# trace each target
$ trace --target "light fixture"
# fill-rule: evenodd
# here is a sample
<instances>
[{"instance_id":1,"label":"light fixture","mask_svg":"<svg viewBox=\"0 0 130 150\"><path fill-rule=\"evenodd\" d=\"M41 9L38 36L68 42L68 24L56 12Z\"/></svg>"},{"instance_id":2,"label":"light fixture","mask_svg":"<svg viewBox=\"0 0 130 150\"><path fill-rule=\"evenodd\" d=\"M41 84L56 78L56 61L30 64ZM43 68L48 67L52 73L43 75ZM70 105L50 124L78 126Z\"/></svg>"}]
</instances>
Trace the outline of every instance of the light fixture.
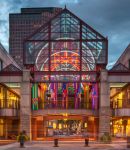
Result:
<instances>
[{"instance_id":1,"label":"light fixture","mask_svg":"<svg viewBox=\"0 0 130 150\"><path fill-rule=\"evenodd\" d=\"M56 123L53 123L53 129L56 129Z\"/></svg>"},{"instance_id":2,"label":"light fixture","mask_svg":"<svg viewBox=\"0 0 130 150\"><path fill-rule=\"evenodd\" d=\"M85 122L84 126L86 129L88 125L87 122Z\"/></svg>"},{"instance_id":3,"label":"light fixture","mask_svg":"<svg viewBox=\"0 0 130 150\"><path fill-rule=\"evenodd\" d=\"M64 118L65 117L68 117L68 114L67 113L63 113Z\"/></svg>"},{"instance_id":4,"label":"light fixture","mask_svg":"<svg viewBox=\"0 0 130 150\"><path fill-rule=\"evenodd\" d=\"M65 121L67 121L67 118L62 119Z\"/></svg>"},{"instance_id":5,"label":"light fixture","mask_svg":"<svg viewBox=\"0 0 130 150\"><path fill-rule=\"evenodd\" d=\"M51 126L51 122L49 121L48 125L49 123L49 126Z\"/></svg>"},{"instance_id":6,"label":"light fixture","mask_svg":"<svg viewBox=\"0 0 130 150\"><path fill-rule=\"evenodd\" d=\"M59 129L62 129L62 124L59 124Z\"/></svg>"}]
</instances>

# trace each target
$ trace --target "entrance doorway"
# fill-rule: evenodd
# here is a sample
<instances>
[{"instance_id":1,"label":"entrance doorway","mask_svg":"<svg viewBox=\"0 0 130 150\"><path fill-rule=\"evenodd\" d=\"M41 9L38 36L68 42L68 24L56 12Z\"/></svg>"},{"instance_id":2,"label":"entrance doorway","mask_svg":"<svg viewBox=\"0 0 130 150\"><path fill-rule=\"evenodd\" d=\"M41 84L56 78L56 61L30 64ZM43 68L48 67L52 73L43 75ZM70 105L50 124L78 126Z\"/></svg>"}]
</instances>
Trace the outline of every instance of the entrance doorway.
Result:
<instances>
[{"instance_id":1,"label":"entrance doorway","mask_svg":"<svg viewBox=\"0 0 130 150\"><path fill-rule=\"evenodd\" d=\"M82 122L82 120L76 119L60 119L56 120L51 120L47 121L47 125L46 136L49 137L58 136L62 137L66 137L83 136L81 135L87 134L87 122Z\"/></svg>"},{"instance_id":2,"label":"entrance doorway","mask_svg":"<svg viewBox=\"0 0 130 150\"><path fill-rule=\"evenodd\" d=\"M96 138L98 127L98 119L92 116L79 115L71 114L67 114L66 113L62 114L52 115L52 114L44 116L39 116L32 119L32 136L33 140L40 140L47 139L51 140L56 136L57 136L62 139L80 139L84 138L84 136L88 135L89 137L93 139Z\"/></svg>"}]
</instances>

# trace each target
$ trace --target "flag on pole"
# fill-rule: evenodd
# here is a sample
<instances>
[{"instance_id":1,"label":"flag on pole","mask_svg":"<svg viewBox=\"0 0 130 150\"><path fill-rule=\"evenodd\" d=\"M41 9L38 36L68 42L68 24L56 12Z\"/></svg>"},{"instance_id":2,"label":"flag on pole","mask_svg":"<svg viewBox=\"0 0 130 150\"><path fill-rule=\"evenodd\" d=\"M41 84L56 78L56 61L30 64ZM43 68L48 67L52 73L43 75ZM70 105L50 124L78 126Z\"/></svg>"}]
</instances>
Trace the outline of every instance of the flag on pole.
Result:
<instances>
[{"instance_id":1,"label":"flag on pole","mask_svg":"<svg viewBox=\"0 0 130 150\"><path fill-rule=\"evenodd\" d=\"M63 83L62 86L62 96L63 98L62 103L62 107L65 108L66 104L67 92L66 83Z\"/></svg>"},{"instance_id":2,"label":"flag on pole","mask_svg":"<svg viewBox=\"0 0 130 150\"><path fill-rule=\"evenodd\" d=\"M75 103L74 101L75 105L75 109L78 107L77 98L78 100L77 95L77 91L78 91L77 87L77 83L75 81L74 83L74 87L75 99Z\"/></svg>"},{"instance_id":3,"label":"flag on pole","mask_svg":"<svg viewBox=\"0 0 130 150\"><path fill-rule=\"evenodd\" d=\"M77 93L78 105L79 109L81 105L81 94L82 92L81 83L79 83Z\"/></svg>"}]
</instances>

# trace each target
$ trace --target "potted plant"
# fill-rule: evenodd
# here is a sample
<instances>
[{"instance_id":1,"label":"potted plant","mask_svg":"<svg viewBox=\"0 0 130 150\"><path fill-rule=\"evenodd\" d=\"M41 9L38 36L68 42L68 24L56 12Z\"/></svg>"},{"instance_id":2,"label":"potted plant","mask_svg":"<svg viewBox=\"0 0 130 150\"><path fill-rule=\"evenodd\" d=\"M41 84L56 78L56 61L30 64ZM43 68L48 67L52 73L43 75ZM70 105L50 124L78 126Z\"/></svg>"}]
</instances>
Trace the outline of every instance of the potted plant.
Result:
<instances>
[{"instance_id":1,"label":"potted plant","mask_svg":"<svg viewBox=\"0 0 130 150\"><path fill-rule=\"evenodd\" d=\"M111 143L111 137L109 133L107 132L105 132L101 137L101 139L100 137L101 142L106 143Z\"/></svg>"}]
</instances>

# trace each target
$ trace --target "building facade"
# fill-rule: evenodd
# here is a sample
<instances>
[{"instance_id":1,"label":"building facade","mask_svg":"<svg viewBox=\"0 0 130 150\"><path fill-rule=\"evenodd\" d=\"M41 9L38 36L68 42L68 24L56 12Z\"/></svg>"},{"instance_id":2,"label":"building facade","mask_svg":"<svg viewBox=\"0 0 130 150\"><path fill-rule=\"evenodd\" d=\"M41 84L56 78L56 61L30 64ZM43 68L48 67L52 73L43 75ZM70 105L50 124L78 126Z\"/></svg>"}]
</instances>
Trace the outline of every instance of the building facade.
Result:
<instances>
[{"instance_id":1,"label":"building facade","mask_svg":"<svg viewBox=\"0 0 130 150\"><path fill-rule=\"evenodd\" d=\"M107 132L113 136L124 137L129 135L130 129L130 103L129 99L130 95L130 77L129 79L130 72L127 65L130 59L130 55L126 55L130 52L129 45L127 48L111 70L107 70L106 68L108 57L108 40L103 36L66 8L62 9L58 8L39 8L29 9L27 8L22 10L21 14L10 15L10 43L10 58L15 60L4 66L0 72L0 97L0 126L1 130L0 137L14 139L19 132L25 130L29 137L33 140L51 139L56 135L62 139L79 139L83 138L83 135L89 134L90 138L97 139ZM31 18L31 23L25 21L29 29L22 27L22 23L26 16ZM39 22L43 22L36 28L31 30L35 23L35 19L39 19ZM19 16L20 25L16 28L13 29L13 24L17 24L16 16ZM50 15L50 18L46 18L44 14ZM25 33L25 37L19 36ZM14 62L16 61L21 67L21 68ZM2 59L1 59L2 63L6 62ZM42 15L42 18L37 16ZM37 17L32 18L33 15Z\"/></svg>"},{"instance_id":2,"label":"building facade","mask_svg":"<svg viewBox=\"0 0 130 150\"><path fill-rule=\"evenodd\" d=\"M61 8L56 8L50 7L52 8L23 8L21 9L21 13L14 14L10 14L9 17L9 29L10 27L9 34L9 52L10 54L15 60L19 66L23 67L23 49L24 51L23 44L24 40L37 29L42 25L44 24L51 18L59 12L61 11Z\"/></svg>"}]
</instances>

